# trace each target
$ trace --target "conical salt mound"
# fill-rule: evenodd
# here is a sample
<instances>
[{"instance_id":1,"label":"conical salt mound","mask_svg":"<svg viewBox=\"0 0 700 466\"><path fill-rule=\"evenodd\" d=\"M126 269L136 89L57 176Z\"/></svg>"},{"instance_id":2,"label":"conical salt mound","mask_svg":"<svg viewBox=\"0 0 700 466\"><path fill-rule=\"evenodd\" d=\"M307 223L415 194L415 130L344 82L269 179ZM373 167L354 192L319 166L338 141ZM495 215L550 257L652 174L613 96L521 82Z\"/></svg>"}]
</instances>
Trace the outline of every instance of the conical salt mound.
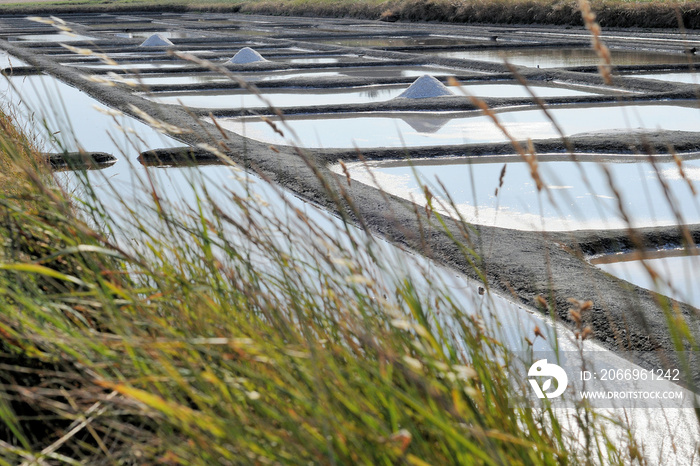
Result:
<instances>
[{"instance_id":1,"label":"conical salt mound","mask_svg":"<svg viewBox=\"0 0 700 466\"><path fill-rule=\"evenodd\" d=\"M268 61L261 56L258 52L253 49L249 47L245 47L235 54L235 56L226 63L243 64L257 62Z\"/></svg>"},{"instance_id":2,"label":"conical salt mound","mask_svg":"<svg viewBox=\"0 0 700 466\"><path fill-rule=\"evenodd\" d=\"M170 40L164 37L159 33L155 33L145 40L140 46L147 47L159 47L170 46L174 45Z\"/></svg>"},{"instance_id":3,"label":"conical salt mound","mask_svg":"<svg viewBox=\"0 0 700 466\"><path fill-rule=\"evenodd\" d=\"M437 97L449 95L454 95L450 90L434 77L427 75L423 75L414 81L413 84L397 97L402 98L408 98L415 99Z\"/></svg>"}]
</instances>

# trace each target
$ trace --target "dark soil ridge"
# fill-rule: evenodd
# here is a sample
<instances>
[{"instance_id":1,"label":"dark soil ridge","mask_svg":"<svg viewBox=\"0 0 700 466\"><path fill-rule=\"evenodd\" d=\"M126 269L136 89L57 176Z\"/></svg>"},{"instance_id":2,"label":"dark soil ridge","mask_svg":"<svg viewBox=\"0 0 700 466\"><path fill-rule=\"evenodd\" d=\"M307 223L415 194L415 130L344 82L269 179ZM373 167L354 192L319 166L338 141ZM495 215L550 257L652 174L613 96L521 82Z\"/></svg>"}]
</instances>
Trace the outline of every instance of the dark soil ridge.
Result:
<instances>
[{"instance_id":1,"label":"dark soil ridge","mask_svg":"<svg viewBox=\"0 0 700 466\"><path fill-rule=\"evenodd\" d=\"M114 155L102 152L66 152L62 153L54 153L44 154L44 156L54 170L60 169L79 170L88 169L86 170L101 169L113 165L117 159Z\"/></svg>"},{"instance_id":2,"label":"dark soil ridge","mask_svg":"<svg viewBox=\"0 0 700 466\"><path fill-rule=\"evenodd\" d=\"M328 157L319 151L299 151L283 145L272 151L269 145L246 139L231 132L221 134L211 126L193 118L186 110L174 107L166 108L117 87L107 87L84 79L82 73L6 41L0 41L0 47L69 84L79 87L102 103L136 117L130 108L132 104L156 118L190 131L177 137L192 146L203 142L229 148L227 154L236 162L273 182L278 183L303 198L357 223L362 227L393 242L405 245L432 259L460 271L473 278L479 277L468 265L462 251L430 216L409 202L357 182L348 185L344 177L338 177L327 169ZM661 363L654 350L674 350L674 345L668 336L667 324L654 295L647 290L635 286L621 287L620 281L582 260L581 252L569 248L570 234L540 233L471 225L467 230L460 222L446 219L451 235L471 242L479 254L478 263L488 278L488 286L510 295L525 306L534 307L538 296L551 297L551 309L557 319L568 322L569 298L592 299L595 305L586 320L593 327L595 338L608 348L624 355L626 351L650 351L646 365L659 367ZM681 303L678 310L688 317L693 334L700 334L695 309ZM602 241L609 236L618 237L620 233L596 232ZM341 199L339 204L335 203L333 197ZM352 198L352 206L345 201Z\"/></svg>"}]
</instances>

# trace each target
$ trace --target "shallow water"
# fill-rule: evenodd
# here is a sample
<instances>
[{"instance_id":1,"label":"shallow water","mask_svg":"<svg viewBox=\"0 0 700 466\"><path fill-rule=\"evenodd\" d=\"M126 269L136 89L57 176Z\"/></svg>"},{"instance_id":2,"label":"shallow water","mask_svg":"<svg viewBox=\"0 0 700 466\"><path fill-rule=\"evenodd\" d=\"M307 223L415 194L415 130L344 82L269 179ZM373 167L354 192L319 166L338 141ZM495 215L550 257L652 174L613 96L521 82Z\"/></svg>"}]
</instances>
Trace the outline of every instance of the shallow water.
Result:
<instances>
[{"instance_id":1,"label":"shallow water","mask_svg":"<svg viewBox=\"0 0 700 466\"><path fill-rule=\"evenodd\" d=\"M363 67L343 68L339 71L341 75L353 77L375 77L379 78L388 77L419 77L427 74L433 76L452 76L460 72L449 68L425 67L414 66L408 67L399 67L391 66L387 67L381 66L379 67L373 66L371 67Z\"/></svg>"},{"instance_id":2,"label":"shallow water","mask_svg":"<svg viewBox=\"0 0 700 466\"><path fill-rule=\"evenodd\" d=\"M5 102L14 106L23 101L23 108L29 107L33 113L22 112L20 121L36 129L44 119L60 143L52 142L50 137L43 132L37 133L43 151L59 151L62 146L71 151L76 151L80 147L88 151L103 151L114 155L137 154L146 149L157 147L173 147L183 145L161 134L132 118L109 116L96 109L108 110L105 106L75 87L69 86L48 75L32 75L0 80L0 92ZM9 88L10 81L16 90ZM134 137L137 132L140 138ZM123 129L117 128L118 123Z\"/></svg>"},{"instance_id":3,"label":"shallow water","mask_svg":"<svg viewBox=\"0 0 700 466\"><path fill-rule=\"evenodd\" d=\"M601 61L593 49L587 48L574 49L570 48L513 48L511 49L430 52L440 57L466 59L501 63L505 60L514 65L545 68L552 67L566 67L598 65ZM665 54L661 53L611 50L612 65L635 65L688 63L688 57L683 54Z\"/></svg>"},{"instance_id":4,"label":"shallow water","mask_svg":"<svg viewBox=\"0 0 700 466\"><path fill-rule=\"evenodd\" d=\"M442 199L447 199L446 193L435 180L440 180L455 203L456 210L467 221L472 223L525 230L563 230L625 228L627 224L618 207L618 199L609 182L604 167L610 173L612 185L620 194L624 211L635 227L678 224L678 220L669 205L655 168L648 162L617 163L575 162L570 161L538 162L539 173L548 190L539 192L526 162L507 161L502 187L496 193L504 163L495 162L479 163L479 157L426 160L417 161L412 168L404 162L376 162L347 164L353 178L364 183L374 185L373 177L383 189L402 198L413 199L421 205L425 204L423 191L416 177L430 186L431 192ZM657 167L682 217L682 223L700 223L700 204L679 172L675 162L657 163ZM700 160L686 160L683 165L686 175L696 186L700 181ZM446 204L444 211L455 215L454 209Z\"/></svg>"},{"instance_id":5,"label":"shallow water","mask_svg":"<svg viewBox=\"0 0 700 466\"><path fill-rule=\"evenodd\" d=\"M95 37L77 34L58 33L56 34L29 34L14 36L8 40L12 40L30 42L55 42L57 43L64 42L96 40Z\"/></svg>"},{"instance_id":6,"label":"shallow water","mask_svg":"<svg viewBox=\"0 0 700 466\"><path fill-rule=\"evenodd\" d=\"M160 103L171 104L181 104L188 107L211 108L241 108L266 107L267 103L261 99L268 100L274 107L312 106L336 104L365 103L386 100L396 97L405 90L405 86L368 86L361 88L351 88L347 90L337 89L309 91L290 90L279 92L273 92L261 91L260 97L246 92L225 93L221 92L206 93L202 92L196 94L186 93L174 93L164 96L158 93L150 95L146 94L147 98Z\"/></svg>"},{"instance_id":7,"label":"shallow water","mask_svg":"<svg viewBox=\"0 0 700 466\"><path fill-rule=\"evenodd\" d=\"M245 36L268 36L272 35L277 34L277 32L257 29L250 29L248 28L244 29L234 28L230 29L224 28L217 28L215 32L224 32L228 34L234 35Z\"/></svg>"},{"instance_id":8,"label":"shallow water","mask_svg":"<svg viewBox=\"0 0 700 466\"><path fill-rule=\"evenodd\" d=\"M135 84L152 85L166 84L179 85L225 82L231 81L228 77L220 75L200 73L193 73L184 75L176 74L161 76L141 75L142 76L132 75L126 75L122 74L118 75L118 80ZM102 77L110 79L115 78L104 74Z\"/></svg>"},{"instance_id":9,"label":"shallow water","mask_svg":"<svg viewBox=\"0 0 700 466\"><path fill-rule=\"evenodd\" d=\"M476 113L447 113L408 112L401 114L352 114L328 116L291 116L286 119L286 124L293 129L298 136L297 144L306 147L342 148L405 147L505 142L509 140L490 118ZM700 110L692 107L665 104L661 105L637 105L619 106L615 105L576 107L550 107L549 112L558 123L565 136L604 131L654 130L658 129L696 131L700 128ZM518 110L497 113L498 119L516 140L559 138L560 134L541 110ZM220 124L226 128L238 133L245 131L248 136L267 143L282 144L286 142L267 124L255 118L242 119L231 118L220 120Z\"/></svg>"},{"instance_id":10,"label":"shallow water","mask_svg":"<svg viewBox=\"0 0 700 466\"><path fill-rule=\"evenodd\" d=\"M616 256L607 256L603 258L611 262L596 264L596 266L607 272L631 283L660 293L680 301L685 302L695 307L700 308L700 263L700 258L698 250L692 251L695 255L684 255L686 251L672 251L660 251L659 255L668 257L658 257L646 260L647 265L653 269L659 276L660 280L654 281L647 270L639 260L631 260L625 255L619 258L624 260L615 261Z\"/></svg>"},{"instance_id":11,"label":"shallow water","mask_svg":"<svg viewBox=\"0 0 700 466\"><path fill-rule=\"evenodd\" d=\"M447 69L423 67L368 67L334 68L324 68L320 71L316 69L304 70L256 72L234 72L238 76L250 82L304 78L339 77L345 76L354 77L417 77L427 74L435 76L447 76L455 74L455 70ZM197 73L181 74L170 73L162 76L143 75L138 77L123 76L122 79L127 79L133 82L140 82L146 85L165 84L196 84L206 82L227 82L229 78L211 73Z\"/></svg>"},{"instance_id":12,"label":"shallow water","mask_svg":"<svg viewBox=\"0 0 700 466\"><path fill-rule=\"evenodd\" d=\"M166 69L183 68L188 66L192 66L192 64L184 61L180 62L168 61L170 62L145 62L123 63L116 65L112 65L94 62L95 63L64 63L64 65L72 66L82 68L93 68L97 70L128 70Z\"/></svg>"},{"instance_id":13,"label":"shallow water","mask_svg":"<svg viewBox=\"0 0 700 466\"><path fill-rule=\"evenodd\" d=\"M123 32L114 33L115 37L126 38L146 38L150 37L154 34L158 34L165 38L170 39L197 38L206 37L202 34L190 31L159 31L145 31Z\"/></svg>"},{"instance_id":14,"label":"shallow water","mask_svg":"<svg viewBox=\"0 0 700 466\"><path fill-rule=\"evenodd\" d=\"M145 19L141 18L133 18L121 17L118 22L95 24L91 25L92 29L108 32L112 30L117 31L127 30L130 28L140 27L144 27L148 28L155 27L153 22L150 20L146 21Z\"/></svg>"},{"instance_id":15,"label":"shallow water","mask_svg":"<svg viewBox=\"0 0 700 466\"><path fill-rule=\"evenodd\" d=\"M367 103L389 100L398 96L407 89L409 85L369 86L361 88L314 90L299 90L261 91L261 96L269 101L275 107L311 106L335 104ZM169 104L181 104L188 107L209 108L238 108L267 107L266 103L257 96L241 91L226 92L222 91L199 91L195 93L184 91L181 92L146 94L147 98L160 103ZM519 85L507 84L470 84L451 89L458 96L461 91L481 97L531 97L526 89ZM592 95L587 92L552 86L531 86L530 88L538 97ZM199 82L213 82L217 80L213 77L208 81ZM141 80L144 83L148 82L146 78Z\"/></svg>"},{"instance_id":16,"label":"shallow water","mask_svg":"<svg viewBox=\"0 0 700 466\"><path fill-rule=\"evenodd\" d=\"M525 87L519 84L498 83L496 84L474 84L466 83L457 89L449 87L456 95L463 95L461 91L479 97L514 98L530 98L531 96ZM553 85L549 86L537 85L529 85L529 89L538 97L565 97L595 95L592 92L569 88L564 86L559 86Z\"/></svg>"},{"instance_id":17,"label":"shallow water","mask_svg":"<svg viewBox=\"0 0 700 466\"><path fill-rule=\"evenodd\" d=\"M146 85L158 85L162 84L171 85L183 85L192 84L222 82L229 82L230 78L222 75L198 73L186 74L176 74L172 73L167 75L157 76L145 75L137 77L130 77L126 76L123 78L135 83L139 82ZM253 82L269 80L301 78L310 77L315 77L338 76L338 72L278 73L271 72L265 75L244 73L235 73L235 75L242 78L247 81Z\"/></svg>"},{"instance_id":18,"label":"shallow water","mask_svg":"<svg viewBox=\"0 0 700 466\"><path fill-rule=\"evenodd\" d=\"M272 60L277 61L283 61L292 64L330 64L337 63L343 60L347 60L346 56L342 58L338 57L327 57L305 58L287 58L282 57L278 58L272 58ZM357 58L356 56L351 58Z\"/></svg>"},{"instance_id":19,"label":"shallow water","mask_svg":"<svg viewBox=\"0 0 700 466\"><path fill-rule=\"evenodd\" d=\"M333 39L318 41L320 43L332 44L353 47L389 47L412 46L446 46L485 43L485 40L468 39L428 36L420 36L418 37L379 37L357 38Z\"/></svg>"},{"instance_id":20,"label":"shallow water","mask_svg":"<svg viewBox=\"0 0 700 466\"><path fill-rule=\"evenodd\" d=\"M0 51L0 69L2 69L19 66L23 66L27 65L27 63L1 50Z\"/></svg>"},{"instance_id":21,"label":"shallow water","mask_svg":"<svg viewBox=\"0 0 700 466\"><path fill-rule=\"evenodd\" d=\"M674 82L684 83L691 84L700 84L700 78L697 73L689 72L678 72L674 73L661 73L645 74L641 74L627 75L635 78L649 79L653 79Z\"/></svg>"}]
</instances>

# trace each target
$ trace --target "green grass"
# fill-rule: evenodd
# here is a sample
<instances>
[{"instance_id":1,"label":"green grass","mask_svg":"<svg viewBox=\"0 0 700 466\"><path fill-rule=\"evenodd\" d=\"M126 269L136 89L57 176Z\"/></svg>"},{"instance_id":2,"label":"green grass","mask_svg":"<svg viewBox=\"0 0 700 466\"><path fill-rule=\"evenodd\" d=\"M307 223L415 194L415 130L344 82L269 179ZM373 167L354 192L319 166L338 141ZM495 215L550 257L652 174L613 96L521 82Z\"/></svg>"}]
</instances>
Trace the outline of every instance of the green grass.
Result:
<instances>
[{"instance_id":1,"label":"green grass","mask_svg":"<svg viewBox=\"0 0 700 466\"><path fill-rule=\"evenodd\" d=\"M22 194L25 177L24 173L29 169L43 162L29 138L27 138L21 128L16 127L16 120L9 109L5 110L0 106L0 167L4 168L0 173L0 182L6 194L16 196Z\"/></svg>"}]
</instances>

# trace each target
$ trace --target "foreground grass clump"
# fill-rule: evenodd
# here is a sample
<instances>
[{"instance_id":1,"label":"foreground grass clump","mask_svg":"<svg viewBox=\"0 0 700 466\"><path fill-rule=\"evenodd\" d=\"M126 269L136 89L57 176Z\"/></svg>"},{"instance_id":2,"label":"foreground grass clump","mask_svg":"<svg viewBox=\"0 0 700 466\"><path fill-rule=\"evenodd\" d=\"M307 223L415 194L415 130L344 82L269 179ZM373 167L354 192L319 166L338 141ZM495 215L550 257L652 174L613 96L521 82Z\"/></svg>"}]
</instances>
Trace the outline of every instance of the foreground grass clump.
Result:
<instances>
[{"instance_id":1,"label":"foreground grass clump","mask_svg":"<svg viewBox=\"0 0 700 466\"><path fill-rule=\"evenodd\" d=\"M23 190L23 185L26 181L28 172L38 173L37 166L45 163L32 143L16 125L16 121L11 112L0 107L0 168L0 184L6 195L19 195Z\"/></svg>"},{"instance_id":2,"label":"foreground grass clump","mask_svg":"<svg viewBox=\"0 0 700 466\"><path fill-rule=\"evenodd\" d=\"M82 462L208 464L272 463L461 464L555 464L603 462L626 465L638 456L637 449L610 440L593 412L582 406L573 416L573 429L550 409L512 408L511 399L519 394L517 384L508 379L508 354L492 328L473 312L468 312L425 271L415 279L401 273L373 239L344 226L346 234L328 233L297 209L288 220L278 221L261 201L246 190L229 192L227 206L217 204L201 184L194 209L171 208L156 186L151 193L153 203L111 214L89 199L73 206L39 168L26 171L25 199L0 191L0 233L5 239L0 266L0 445L4 464ZM3 147L5 170L19 170L25 144L19 139Z\"/></svg>"}]
</instances>

